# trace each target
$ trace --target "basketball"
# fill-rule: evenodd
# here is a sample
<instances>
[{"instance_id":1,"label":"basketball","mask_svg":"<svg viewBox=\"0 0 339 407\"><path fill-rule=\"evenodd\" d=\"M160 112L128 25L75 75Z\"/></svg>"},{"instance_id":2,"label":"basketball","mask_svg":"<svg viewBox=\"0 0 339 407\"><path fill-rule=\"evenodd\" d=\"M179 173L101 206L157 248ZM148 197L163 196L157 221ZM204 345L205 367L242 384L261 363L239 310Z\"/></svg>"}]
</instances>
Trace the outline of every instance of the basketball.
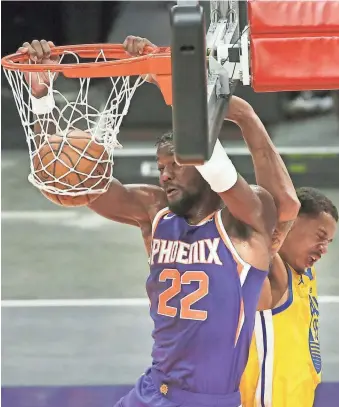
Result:
<instances>
[{"instance_id":1,"label":"basketball","mask_svg":"<svg viewBox=\"0 0 339 407\"><path fill-rule=\"evenodd\" d=\"M38 152L33 159L33 163L35 175L38 179L46 185L62 190L66 190L70 193L89 190L101 190L106 187L111 175L112 169L107 152L105 151L104 147L94 142L89 134L80 130L73 130L68 133L65 142L65 138L57 134L48 136L48 142L39 147ZM74 196L59 194L55 194L41 190L41 193L52 202L61 206L72 207L86 206L92 202L100 196L102 192Z\"/></svg>"}]
</instances>

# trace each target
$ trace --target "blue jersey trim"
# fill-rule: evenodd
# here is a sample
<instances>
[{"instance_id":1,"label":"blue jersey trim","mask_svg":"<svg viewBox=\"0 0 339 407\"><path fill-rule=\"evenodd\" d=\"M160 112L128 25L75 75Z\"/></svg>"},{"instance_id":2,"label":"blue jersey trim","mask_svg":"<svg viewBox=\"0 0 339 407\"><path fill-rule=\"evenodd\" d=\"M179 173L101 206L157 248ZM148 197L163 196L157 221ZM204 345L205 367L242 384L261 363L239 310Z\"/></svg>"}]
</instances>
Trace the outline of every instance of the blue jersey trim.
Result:
<instances>
[{"instance_id":1,"label":"blue jersey trim","mask_svg":"<svg viewBox=\"0 0 339 407\"><path fill-rule=\"evenodd\" d=\"M307 276L310 280L311 282L313 279L312 270L311 268L307 268L304 272L303 275Z\"/></svg>"},{"instance_id":2,"label":"blue jersey trim","mask_svg":"<svg viewBox=\"0 0 339 407\"><path fill-rule=\"evenodd\" d=\"M267 353L267 337L265 320L263 311L260 311L261 322L262 326L264 355L263 356L262 370L261 379L262 377L261 384L261 403L262 407L265 407L265 398L264 400L265 392L265 368Z\"/></svg>"},{"instance_id":3,"label":"blue jersey trim","mask_svg":"<svg viewBox=\"0 0 339 407\"><path fill-rule=\"evenodd\" d=\"M276 308L272 309L272 314L273 316L285 310L292 304L293 300L292 280L292 273L289 266L287 264L286 267L288 275L288 288L289 294L288 298L285 303Z\"/></svg>"}]
</instances>

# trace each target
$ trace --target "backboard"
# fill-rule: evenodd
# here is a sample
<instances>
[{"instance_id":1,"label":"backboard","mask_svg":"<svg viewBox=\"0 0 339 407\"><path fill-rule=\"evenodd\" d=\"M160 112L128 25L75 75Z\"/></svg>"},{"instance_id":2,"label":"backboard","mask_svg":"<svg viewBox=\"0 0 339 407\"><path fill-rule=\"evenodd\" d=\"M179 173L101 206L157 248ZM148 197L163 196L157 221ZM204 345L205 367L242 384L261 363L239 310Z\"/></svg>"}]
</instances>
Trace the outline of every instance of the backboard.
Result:
<instances>
[{"instance_id":1,"label":"backboard","mask_svg":"<svg viewBox=\"0 0 339 407\"><path fill-rule=\"evenodd\" d=\"M234 0L224 1L210 0L210 23L205 36L205 20L203 10L197 1L178 1L171 11L172 39L172 68L173 122L174 140L177 161L183 165L200 164L209 159L218 136L226 113L229 100L238 82L250 86L257 92L270 92L310 90L330 90L339 88L339 2L330 0L315 1L289 0L270 1L254 0Z\"/></svg>"},{"instance_id":2,"label":"backboard","mask_svg":"<svg viewBox=\"0 0 339 407\"><path fill-rule=\"evenodd\" d=\"M240 77L244 83L249 82L248 53L248 41L246 37L246 27L243 23L247 21L243 16L246 8L241 7L238 1L210 1L210 24L206 32L204 11L197 1L178 1L171 11L172 42L172 70L173 122L174 141L177 161L183 165L201 164L210 158L217 138L220 132L227 109L229 99ZM243 44L247 47L244 53L240 53L242 30L244 34ZM241 21L238 15L242 15Z\"/></svg>"}]
</instances>

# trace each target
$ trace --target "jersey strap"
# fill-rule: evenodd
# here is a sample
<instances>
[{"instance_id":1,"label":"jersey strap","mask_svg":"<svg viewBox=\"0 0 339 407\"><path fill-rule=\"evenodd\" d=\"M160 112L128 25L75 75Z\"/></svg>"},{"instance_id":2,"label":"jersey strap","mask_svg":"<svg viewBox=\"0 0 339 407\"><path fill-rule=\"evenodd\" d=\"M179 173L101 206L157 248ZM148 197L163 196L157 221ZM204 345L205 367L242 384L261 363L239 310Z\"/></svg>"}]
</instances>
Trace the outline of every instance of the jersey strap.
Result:
<instances>
[{"instance_id":1,"label":"jersey strap","mask_svg":"<svg viewBox=\"0 0 339 407\"><path fill-rule=\"evenodd\" d=\"M272 315L271 310L256 312L255 329L255 336L259 362L259 367L260 371L258 383L255 395L256 405L262 407L267 407L272 405L273 381L274 344L274 333Z\"/></svg>"},{"instance_id":2,"label":"jersey strap","mask_svg":"<svg viewBox=\"0 0 339 407\"><path fill-rule=\"evenodd\" d=\"M152 239L154 236L154 234L158 225L158 224L162 217L169 213L170 211L168 207L164 207L166 208L161 209L155 216L152 223Z\"/></svg>"}]
</instances>

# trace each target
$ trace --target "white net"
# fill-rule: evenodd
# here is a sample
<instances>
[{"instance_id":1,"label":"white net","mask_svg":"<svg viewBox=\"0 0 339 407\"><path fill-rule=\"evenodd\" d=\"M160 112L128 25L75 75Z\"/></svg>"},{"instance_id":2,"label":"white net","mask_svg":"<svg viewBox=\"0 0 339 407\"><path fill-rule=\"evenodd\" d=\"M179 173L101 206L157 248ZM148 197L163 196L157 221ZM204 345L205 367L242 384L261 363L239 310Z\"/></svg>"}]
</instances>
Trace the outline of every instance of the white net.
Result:
<instances>
[{"instance_id":1,"label":"white net","mask_svg":"<svg viewBox=\"0 0 339 407\"><path fill-rule=\"evenodd\" d=\"M25 133L29 151L30 167L29 181L38 188L52 194L75 196L93 193L98 194L106 191L113 176L113 153L115 148L122 147L117 138L123 117L127 114L132 97L137 87L143 83L141 77L132 78L127 76L113 77L102 79L85 78L67 79L50 70L38 73L24 73L18 70L5 70L5 74L12 89L15 101ZM52 112L37 116L33 113L32 102L32 88L37 84L44 87L55 100L55 107ZM65 52L56 63L60 64L72 57L71 63L81 63L79 56L72 52ZM95 62L107 61L103 50L99 50ZM66 89L60 90L60 85Z\"/></svg>"}]
</instances>

